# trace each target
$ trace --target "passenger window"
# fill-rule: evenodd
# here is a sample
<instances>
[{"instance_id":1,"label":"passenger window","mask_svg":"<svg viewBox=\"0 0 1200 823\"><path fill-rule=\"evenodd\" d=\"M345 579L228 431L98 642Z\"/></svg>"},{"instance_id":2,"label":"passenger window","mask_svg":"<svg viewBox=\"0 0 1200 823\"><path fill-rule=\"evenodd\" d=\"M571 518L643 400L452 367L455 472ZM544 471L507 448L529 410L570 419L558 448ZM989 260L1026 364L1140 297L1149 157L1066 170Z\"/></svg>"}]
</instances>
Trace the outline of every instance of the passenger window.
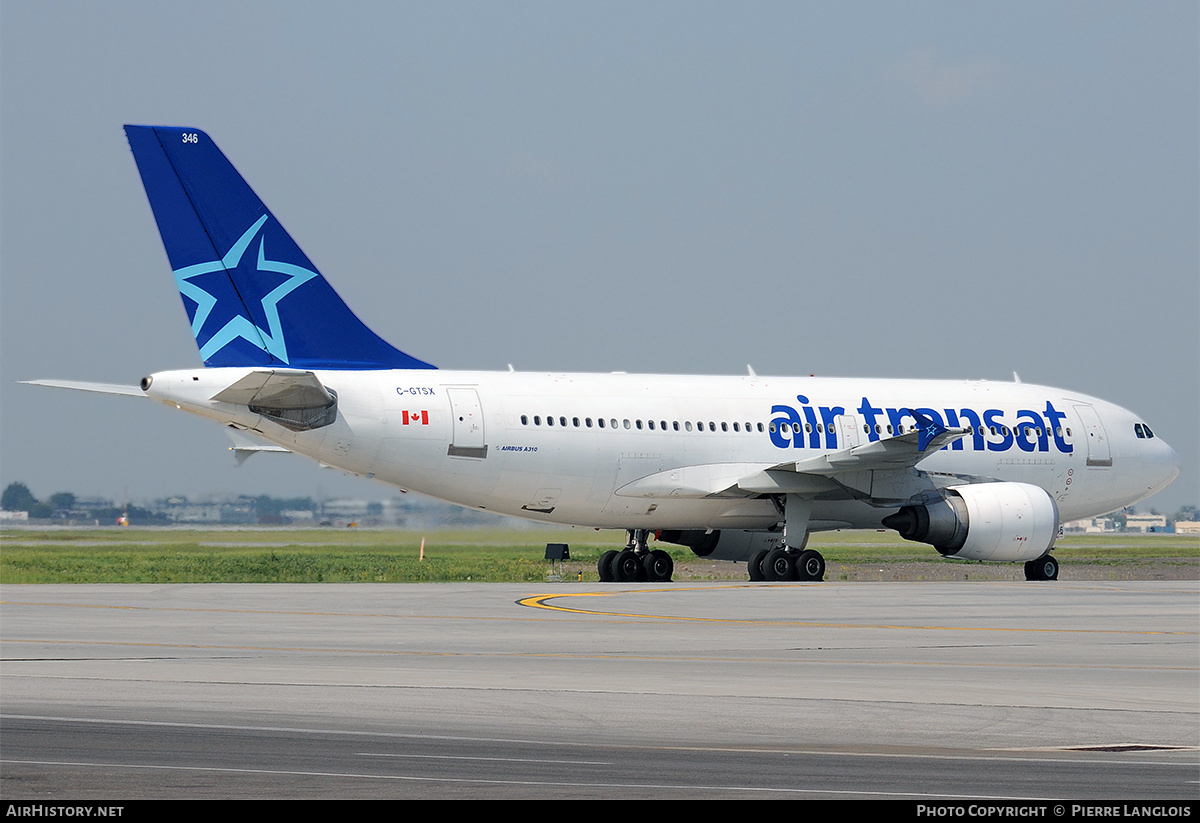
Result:
<instances>
[{"instance_id":1,"label":"passenger window","mask_svg":"<svg viewBox=\"0 0 1200 823\"><path fill-rule=\"evenodd\" d=\"M522 415L521 417L521 421L522 425L528 425L528 419L527 415Z\"/></svg>"}]
</instances>

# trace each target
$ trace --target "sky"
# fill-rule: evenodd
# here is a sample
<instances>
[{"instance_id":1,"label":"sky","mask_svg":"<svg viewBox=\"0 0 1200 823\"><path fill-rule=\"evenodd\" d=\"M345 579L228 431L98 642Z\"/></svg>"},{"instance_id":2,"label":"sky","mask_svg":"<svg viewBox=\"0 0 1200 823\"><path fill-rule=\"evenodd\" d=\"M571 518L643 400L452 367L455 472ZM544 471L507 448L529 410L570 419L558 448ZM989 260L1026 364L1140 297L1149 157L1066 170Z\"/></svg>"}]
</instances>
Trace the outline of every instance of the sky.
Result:
<instances>
[{"instance_id":1,"label":"sky","mask_svg":"<svg viewBox=\"0 0 1200 823\"><path fill-rule=\"evenodd\" d=\"M1200 502L1200 26L1195 2L590 2L96 2L0 2L0 485L21 480L42 500L58 491L138 502L168 495L390 496L393 490L286 455L258 455L236 468L221 427L147 401L18 385L17 380L51 378L136 384L146 373L197 365L200 360L121 126L126 123L194 126L209 133L359 317L396 347L442 368L721 374L862 376L1011 380L1050 385L1103 398L1137 412L1184 460L1177 482L1141 506L1169 513Z\"/></svg>"}]
</instances>

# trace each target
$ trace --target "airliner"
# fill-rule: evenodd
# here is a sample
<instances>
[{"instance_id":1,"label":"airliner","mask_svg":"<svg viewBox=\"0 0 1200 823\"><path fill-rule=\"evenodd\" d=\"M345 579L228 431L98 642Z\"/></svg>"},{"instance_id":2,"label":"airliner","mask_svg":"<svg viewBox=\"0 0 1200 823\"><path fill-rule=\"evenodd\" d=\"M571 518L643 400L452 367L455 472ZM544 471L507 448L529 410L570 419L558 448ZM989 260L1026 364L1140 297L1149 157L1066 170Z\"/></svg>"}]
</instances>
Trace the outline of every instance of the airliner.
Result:
<instances>
[{"instance_id":1,"label":"airliner","mask_svg":"<svg viewBox=\"0 0 1200 823\"><path fill-rule=\"evenodd\" d=\"M826 560L806 544L813 531L889 528L950 558L1023 563L1026 580L1057 580L1060 565L1051 553L1063 522L1118 510L1162 490L1179 474L1179 457L1138 415L1097 398L1055 388L1014 382L787 377L707 376L443 371L384 342L350 310L206 133L194 128L128 125L125 130L205 367L152 373L138 387L48 379L29 383L147 397L260 438L238 441L239 458L260 450L295 452L330 466L471 508L548 523L625 530L626 543L601 555L597 569L602 582L671 581L673 557L650 541L689 547L698 556L746 563L751 581L822 581Z\"/></svg>"}]
</instances>

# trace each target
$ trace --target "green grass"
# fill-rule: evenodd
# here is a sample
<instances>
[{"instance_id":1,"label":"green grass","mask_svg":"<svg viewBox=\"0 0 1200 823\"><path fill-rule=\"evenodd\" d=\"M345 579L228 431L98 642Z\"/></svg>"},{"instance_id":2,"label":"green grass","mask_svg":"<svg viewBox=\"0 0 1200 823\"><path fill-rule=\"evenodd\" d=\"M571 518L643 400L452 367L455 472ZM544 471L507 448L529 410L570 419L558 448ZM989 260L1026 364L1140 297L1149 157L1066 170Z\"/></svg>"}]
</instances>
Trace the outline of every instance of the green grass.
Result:
<instances>
[{"instance_id":1,"label":"green grass","mask_svg":"<svg viewBox=\"0 0 1200 823\"><path fill-rule=\"evenodd\" d=\"M179 529L103 527L77 530L6 528L0 532L0 583L186 583L453 582L544 582L550 565L543 559L546 542L570 543L572 559L563 565L564 578L596 580L595 562L603 551L622 545L622 531L479 529L421 533L363 529ZM1200 541L1193 537L1128 535L1067 537L1057 543L1056 554L1064 564L1121 565L1153 558L1189 563L1200 559ZM808 544L824 553L830 568L876 564L937 561L932 548L902 540L893 533L862 531L815 534ZM656 543L670 552L677 565L701 562L687 549ZM425 559L420 560L420 543L425 538ZM738 577L741 570L729 563L729 571Z\"/></svg>"},{"instance_id":2,"label":"green grass","mask_svg":"<svg viewBox=\"0 0 1200 823\"><path fill-rule=\"evenodd\" d=\"M0 583L93 583L430 582L471 581L496 582L531 582L545 580L548 564L543 560L545 542L569 542L580 561L590 559L593 566L600 553L610 547L611 534L509 530L447 531L426 534L425 558L421 560L421 534L372 530L184 530L143 528L105 528L90 530L49 530L5 529L0 540Z\"/></svg>"}]
</instances>

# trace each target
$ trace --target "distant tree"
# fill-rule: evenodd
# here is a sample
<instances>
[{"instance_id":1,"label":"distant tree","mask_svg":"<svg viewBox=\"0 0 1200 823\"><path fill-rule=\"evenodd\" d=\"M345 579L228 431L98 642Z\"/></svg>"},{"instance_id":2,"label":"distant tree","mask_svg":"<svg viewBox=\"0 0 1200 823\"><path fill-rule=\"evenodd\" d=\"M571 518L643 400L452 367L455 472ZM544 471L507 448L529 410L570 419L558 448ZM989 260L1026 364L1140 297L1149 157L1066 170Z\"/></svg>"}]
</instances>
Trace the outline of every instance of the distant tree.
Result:
<instances>
[{"instance_id":1,"label":"distant tree","mask_svg":"<svg viewBox=\"0 0 1200 823\"><path fill-rule=\"evenodd\" d=\"M0 508L9 511L23 511L30 512L38 502L24 483L14 482L9 485L0 496Z\"/></svg>"},{"instance_id":2,"label":"distant tree","mask_svg":"<svg viewBox=\"0 0 1200 823\"><path fill-rule=\"evenodd\" d=\"M49 503L55 511L66 513L74 508L76 499L75 495L69 492L59 492L52 495L49 499Z\"/></svg>"}]
</instances>

